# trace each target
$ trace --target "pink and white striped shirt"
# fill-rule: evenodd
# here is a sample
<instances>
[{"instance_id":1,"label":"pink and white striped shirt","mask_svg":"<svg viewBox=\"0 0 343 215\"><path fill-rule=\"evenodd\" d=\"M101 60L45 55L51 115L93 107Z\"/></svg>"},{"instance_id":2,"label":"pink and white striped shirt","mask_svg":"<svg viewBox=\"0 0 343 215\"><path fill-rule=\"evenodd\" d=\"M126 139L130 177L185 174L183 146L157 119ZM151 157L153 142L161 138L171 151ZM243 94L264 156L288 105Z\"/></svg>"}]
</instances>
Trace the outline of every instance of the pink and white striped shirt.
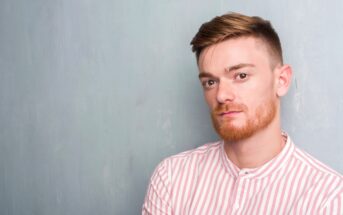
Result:
<instances>
[{"instance_id":1,"label":"pink and white striped shirt","mask_svg":"<svg viewBox=\"0 0 343 215\"><path fill-rule=\"evenodd\" d=\"M237 214L241 215L274 214L311 214L343 214L343 180L342 176L295 146L288 136L287 142L280 154L262 166L254 169L240 169L231 162L227 157L223 147L223 141L207 144L198 148L175 155L166 159L159 164L152 175L143 206L141 214L173 214L177 215L190 214L194 215L207 214Z\"/></svg>"}]
</instances>

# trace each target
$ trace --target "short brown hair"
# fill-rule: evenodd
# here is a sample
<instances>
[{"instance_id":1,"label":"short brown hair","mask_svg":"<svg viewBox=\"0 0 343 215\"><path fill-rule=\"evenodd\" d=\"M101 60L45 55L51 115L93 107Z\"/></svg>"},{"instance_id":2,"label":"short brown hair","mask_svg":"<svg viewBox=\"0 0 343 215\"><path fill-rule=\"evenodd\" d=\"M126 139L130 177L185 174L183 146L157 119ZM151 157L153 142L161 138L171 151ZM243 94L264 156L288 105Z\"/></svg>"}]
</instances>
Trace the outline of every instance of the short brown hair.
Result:
<instances>
[{"instance_id":1,"label":"short brown hair","mask_svg":"<svg viewBox=\"0 0 343 215\"><path fill-rule=\"evenodd\" d=\"M192 51L195 52L197 60L198 62L201 51L207 47L225 40L235 38L246 36L251 36L260 39L266 43L271 54L276 60L282 64L283 61L281 44L278 36L276 32L269 21L256 16L252 16L252 17L237 13L228 13L221 16L217 16L210 21L202 24L199 30L192 40L190 44L192 45Z\"/></svg>"}]
</instances>

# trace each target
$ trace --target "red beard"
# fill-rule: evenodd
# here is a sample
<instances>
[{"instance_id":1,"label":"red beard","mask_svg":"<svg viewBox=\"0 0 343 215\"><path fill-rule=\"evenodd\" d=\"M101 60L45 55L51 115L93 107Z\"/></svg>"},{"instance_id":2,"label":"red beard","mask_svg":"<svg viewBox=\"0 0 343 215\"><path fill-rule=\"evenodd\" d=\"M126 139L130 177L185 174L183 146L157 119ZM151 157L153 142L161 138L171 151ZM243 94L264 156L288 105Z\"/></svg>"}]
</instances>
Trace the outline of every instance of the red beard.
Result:
<instances>
[{"instance_id":1,"label":"red beard","mask_svg":"<svg viewBox=\"0 0 343 215\"><path fill-rule=\"evenodd\" d=\"M275 117L276 113L276 101L271 100L260 105L255 110L254 116L248 116L248 109L246 105L240 104L227 104L218 106L212 111L211 116L213 124L215 129L219 135L223 140L231 142L235 142L251 137L255 133L265 128L272 122ZM233 119L227 119L223 118L220 114L229 111L240 111L248 117L245 122L243 126L238 126L234 125Z\"/></svg>"}]
</instances>

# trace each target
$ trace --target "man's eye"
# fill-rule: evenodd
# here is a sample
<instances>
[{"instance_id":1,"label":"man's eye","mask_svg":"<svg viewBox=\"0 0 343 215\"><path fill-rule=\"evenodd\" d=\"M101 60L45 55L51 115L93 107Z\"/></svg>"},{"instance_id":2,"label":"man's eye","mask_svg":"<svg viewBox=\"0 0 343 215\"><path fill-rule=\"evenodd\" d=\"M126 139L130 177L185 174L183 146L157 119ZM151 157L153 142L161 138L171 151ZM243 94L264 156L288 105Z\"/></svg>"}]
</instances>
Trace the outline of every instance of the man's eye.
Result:
<instances>
[{"instance_id":1,"label":"man's eye","mask_svg":"<svg viewBox=\"0 0 343 215\"><path fill-rule=\"evenodd\" d=\"M216 82L215 80L210 80L212 79L204 81L203 82L202 84L204 88L210 88L215 87L213 86L217 83Z\"/></svg>"},{"instance_id":2,"label":"man's eye","mask_svg":"<svg viewBox=\"0 0 343 215\"><path fill-rule=\"evenodd\" d=\"M213 86L211 85L215 84L215 81L213 80L209 80L206 82L208 86Z\"/></svg>"},{"instance_id":3,"label":"man's eye","mask_svg":"<svg viewBox=\"0 0 343 215\"><path fill-rule=\"evenodd\" d=\"M238 73L240 74L236 75L236 79L242 80L247 78L247 74L245 73Z\"/></svg>"}]
</instances>

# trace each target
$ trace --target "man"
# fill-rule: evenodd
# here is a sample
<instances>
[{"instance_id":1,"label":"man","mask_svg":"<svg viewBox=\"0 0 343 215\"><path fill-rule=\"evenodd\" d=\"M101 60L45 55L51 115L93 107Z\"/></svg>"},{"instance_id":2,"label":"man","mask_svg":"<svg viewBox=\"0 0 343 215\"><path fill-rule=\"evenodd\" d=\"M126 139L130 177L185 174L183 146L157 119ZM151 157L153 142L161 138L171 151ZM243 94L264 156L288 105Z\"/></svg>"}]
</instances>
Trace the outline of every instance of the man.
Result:
<instances>
[{"instance_id":1,"label":"man","mask_svg":"<svg viewBox=\"0 0 343 215\"><path fill-rule=\"evenodd\" d=\"M251 17L235 13L228 13L203 24L191 42L195 53L199 70L199 78L203 87L205 99L211 111L211 116L215 129L222 139L218 142L207 144L198 148L168 158L159 164L152 176L143 206L142 214L150 214L269 214L343 214L343 183L342 176L295 146L289 136L280 129L280 98L286 94L289 88L292 76L291 66L283 64L281 45L277 34L269 22L258 17Z\"/></svg>"}]
</instances>

